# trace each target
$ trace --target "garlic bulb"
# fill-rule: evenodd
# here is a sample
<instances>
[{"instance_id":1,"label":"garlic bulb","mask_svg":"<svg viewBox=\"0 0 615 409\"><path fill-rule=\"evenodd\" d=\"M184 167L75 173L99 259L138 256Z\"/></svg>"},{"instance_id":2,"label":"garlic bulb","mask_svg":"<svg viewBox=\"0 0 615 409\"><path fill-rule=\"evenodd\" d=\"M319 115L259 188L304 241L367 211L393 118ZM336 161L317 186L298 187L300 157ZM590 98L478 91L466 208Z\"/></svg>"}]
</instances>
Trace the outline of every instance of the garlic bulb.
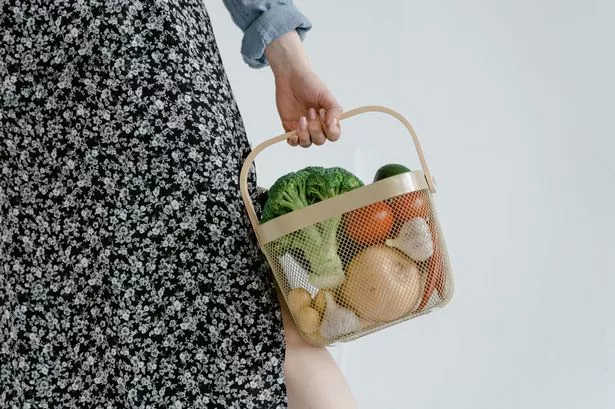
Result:
<instances>
[{"instance_id":1,"label":"garlic bulb","mask_svg":"<svg viewBox=\"0 0 615 409\"><path fill-rule=\"evenodd\" d=\"M416 261L425 261L431 257L434 251L433 240L427 223L425 219L421 217L416 217L403 224L397 238L386 240L387 246L396 248L404 252L407 256Z\"/></svg>"},{"instance_id":2,"label":"garlic bulb","mask_svg":"<svg viewBox=\"0 0 615 409\"><path fill-rule=\"evenodd\" d=\"M320 327L320 333L324 339L330 341L336 338L358 330L362 327L359 319L355 313L348 309L337 305L332 294L328 292L325 292L326 304L325 312Z\"/></svg>"}]
</instances>

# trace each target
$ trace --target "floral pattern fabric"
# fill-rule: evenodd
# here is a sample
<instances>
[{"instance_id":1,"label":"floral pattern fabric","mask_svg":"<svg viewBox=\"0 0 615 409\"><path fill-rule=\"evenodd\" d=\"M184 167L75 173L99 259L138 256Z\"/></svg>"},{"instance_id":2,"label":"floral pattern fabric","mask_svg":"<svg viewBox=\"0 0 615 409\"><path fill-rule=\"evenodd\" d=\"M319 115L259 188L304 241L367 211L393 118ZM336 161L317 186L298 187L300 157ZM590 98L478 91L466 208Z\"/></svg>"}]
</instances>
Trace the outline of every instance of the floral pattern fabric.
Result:
<instances>
[{"instance_id":1,"label":"floral pattern fabric","mask_svg":"<svg viewBox=\"0 0 615 409\"><path fill-rule=\"evenodd\" d=\"M280 312L269 272L253 236L239 193L238 173L250 148L219 54L207 13L201 1L34 1L0 0L0 408L285 408L287 400L283 374L284 342ZM256 181L254 171L249 181L253 192Z\"/></svg>"}]
</instances>

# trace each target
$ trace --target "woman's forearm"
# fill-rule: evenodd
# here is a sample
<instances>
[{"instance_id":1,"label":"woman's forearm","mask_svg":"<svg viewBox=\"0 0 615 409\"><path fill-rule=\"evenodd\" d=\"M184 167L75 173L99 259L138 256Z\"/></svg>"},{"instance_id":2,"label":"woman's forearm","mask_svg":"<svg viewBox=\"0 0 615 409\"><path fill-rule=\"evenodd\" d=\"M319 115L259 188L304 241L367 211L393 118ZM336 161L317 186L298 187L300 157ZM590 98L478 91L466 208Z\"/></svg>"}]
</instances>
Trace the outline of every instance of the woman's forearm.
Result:
<instances>
[{"instance_id":1,"label":"woman's forearm","mask_svg":"<svg viewBox=\"0 0 615 409\"><path fill-rule=\"evenodd\" d=\"M296 31L291 31L278 38L268 45L265 50L265 55L270 66L274 74L277 78L282 78L293 72L310 70L309 61L302 42Z\"/></svg>"},{"instance_id":2,"label":"woman's forearm","mask_svg":"<svg viewBox=\"0 0 615 409\"><path fill-rule=\"evenodd\" d=\"M296 130L296 134L291 136L288 142L293 146L309 147L312 143L319 145L324 144L326 140L335 141L340 137L339 116L343 110L331 92L312 70L301 39L296 30L292 30L281 36L269 44L265 50L265 57L274 74L276 87L276 101L283 127L287 131Z\"/></svg>"},{"instance_id":3,"label":"woman's forearm","mask_svg":"<svg viewBox=\"0 0 615 409\"><path fill-rule=\"evenodd\" d=\"M316 347L304 340L296 326L280 291L276 289L281 307L286 342L285 371L285 382L287 386L289 409L308 409L312 408L325 409L356 409L357 405L350 387L332 355L325 347Z\"/></svg>"}]
</instances>

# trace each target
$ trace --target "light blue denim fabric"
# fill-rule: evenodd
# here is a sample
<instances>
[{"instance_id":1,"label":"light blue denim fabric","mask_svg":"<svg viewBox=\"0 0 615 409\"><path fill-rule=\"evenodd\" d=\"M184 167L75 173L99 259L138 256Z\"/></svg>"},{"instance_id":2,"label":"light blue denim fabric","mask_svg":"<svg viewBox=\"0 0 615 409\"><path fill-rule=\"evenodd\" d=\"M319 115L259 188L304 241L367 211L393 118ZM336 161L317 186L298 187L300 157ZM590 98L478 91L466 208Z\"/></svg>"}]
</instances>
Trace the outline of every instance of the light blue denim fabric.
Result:
<instances>
[{"instance_id":1,"label":"light blue denim fabric","mask_svg":"<svg viewBox=\"0 0 615 409\"><path fill-rule=\"evenodd\" d=\"M291 0L224 0L224 4L229 11L234 22L244 32L241 48L241 53L245 62L251 67L258 68L268 65L264 53L266 46L282 35L293 30L297 31L302 40L313 25L297 8Z\"/></svg>"}]
</instances>

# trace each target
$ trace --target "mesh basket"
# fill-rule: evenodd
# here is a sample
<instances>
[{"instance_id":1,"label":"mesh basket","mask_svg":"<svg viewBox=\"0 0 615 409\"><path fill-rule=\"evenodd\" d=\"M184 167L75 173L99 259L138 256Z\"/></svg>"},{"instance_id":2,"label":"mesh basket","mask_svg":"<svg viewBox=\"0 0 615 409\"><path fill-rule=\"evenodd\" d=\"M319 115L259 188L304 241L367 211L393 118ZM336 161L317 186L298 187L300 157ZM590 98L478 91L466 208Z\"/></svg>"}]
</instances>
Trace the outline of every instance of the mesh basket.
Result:
<instances>
[{"instance_id":1,"label":"mesh basket","mask_svg":"<svg viewBox=\"0 0 615 409\"><path fill-rule=\"evenodd\" d=\"M289 134L270 139L254 149L244 164L241 183L242 193L250 218L261 248L270 264L276 282L303 337L312 344L322 346L348 341L426 313L447 303L453 294L451 270L432 195L435 189L424 159L417 136L407 120L395 112L383 107L363 107L343 114L342 119L366 112L375 111L387 113L401 120L412 135L423 169L386 178L360 188L278 217L264 224L259 223L250 200L246 182L247 174L255 156L269 145L287 139Z\"/></svg>"}]
</instances>

